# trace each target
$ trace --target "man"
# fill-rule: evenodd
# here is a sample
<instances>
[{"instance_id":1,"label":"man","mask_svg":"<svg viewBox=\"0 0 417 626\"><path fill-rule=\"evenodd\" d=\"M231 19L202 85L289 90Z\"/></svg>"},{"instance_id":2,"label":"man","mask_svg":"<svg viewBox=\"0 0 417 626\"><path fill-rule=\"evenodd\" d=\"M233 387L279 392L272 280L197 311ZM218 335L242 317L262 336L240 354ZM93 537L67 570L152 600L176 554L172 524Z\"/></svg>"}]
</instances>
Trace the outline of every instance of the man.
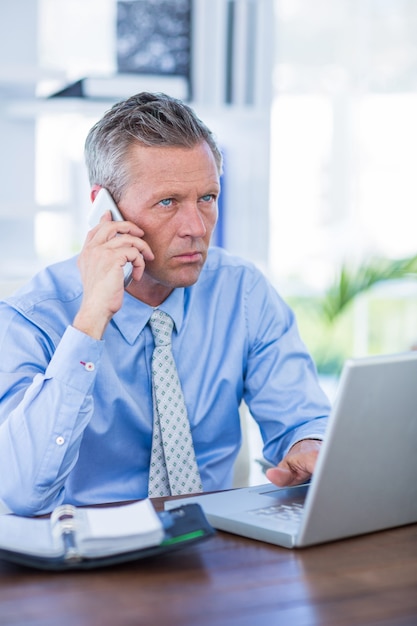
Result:
<instances>
[{"instance_id":1,"label":"man","mask_svg":"<svg viewBox=\"0 0 417 626\"><path fill-rule=\"evenodd\" d=\"M222 158L212 134L187 105L165 95L142 93L114 106L91 130L86 140L86 159L90 177L92 201L102 186L110 192L125 220L117 223L107 212L89 233L79 256L46 268L27 285L0 305L0 501L18 515L44 513L63 501L79 505L147 497L154 435L162 425L154 426L153 408L155 392L150 365L155 342L149 321L155 308L168 314L173 321L172 349L182 386L201 485L207 491L231 487L233 465L240 446L239 404L244 399L262 431L265 458L275 466L266 475L276 485L290 485L305 481L312 473L325 427L329 403L318 385L315 368L299 336L293 314L255 266L208 245L216 223ZM132 263L132 280L125 289L123 267Z\"/></svg>"}]
</instances>

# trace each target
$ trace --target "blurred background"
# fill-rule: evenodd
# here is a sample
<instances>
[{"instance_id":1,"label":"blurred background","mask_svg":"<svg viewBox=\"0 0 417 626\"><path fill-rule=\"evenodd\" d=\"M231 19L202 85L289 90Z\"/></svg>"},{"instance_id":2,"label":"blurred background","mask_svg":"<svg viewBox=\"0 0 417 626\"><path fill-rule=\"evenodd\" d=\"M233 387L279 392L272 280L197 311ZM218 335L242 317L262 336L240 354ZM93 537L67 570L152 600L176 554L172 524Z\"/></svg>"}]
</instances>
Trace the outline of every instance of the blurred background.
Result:
<instances>
[{"instance_id":1,"label":"blurred background","mask_svg":"<svg viewBox=\"0 0 417 626\"><path fill-rule=\"evenodd\" d=\"M83 144L89 128L115 102L141 90L164 91L188 101L216 135L225 155L221 212L214 242L259 264L296 311L302 336L314 356L324 383L331 390L346 357L411 349L417 340L416 224L417 114L417 1L407 0L1 0L0 9L0 298L10 293L42 266L78 252L88 227L89 189L83 159Z\"/></svg>"}]
</instances>

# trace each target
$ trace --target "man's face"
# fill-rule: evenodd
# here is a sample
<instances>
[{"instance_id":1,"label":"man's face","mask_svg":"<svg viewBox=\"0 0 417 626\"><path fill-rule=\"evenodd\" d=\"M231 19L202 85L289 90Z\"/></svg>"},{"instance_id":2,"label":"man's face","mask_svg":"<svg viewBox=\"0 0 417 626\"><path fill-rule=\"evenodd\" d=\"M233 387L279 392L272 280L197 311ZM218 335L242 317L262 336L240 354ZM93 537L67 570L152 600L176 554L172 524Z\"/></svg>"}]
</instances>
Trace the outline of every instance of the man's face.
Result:
<instances>
[{"instance_id":1,"label":"man's face","mask_svg":"<svg viewBox=\"0 0 417 626\"><path fill-rule=\"evenodd\" d=\"M174 288L190 286L196 282L206 259L211 236L217 220L217 203L220 190L219 175L213 155L207 143L203 142L193 148L171 147L148 147L137 143L131 147L128 163L129 182L122 194L119 207L125 219L134 222L144 231L143 239L148 243L155 257L153 261L147 261L141 281L132 283L128 291L140 299L154 306L162 302Z\"/></svg>"}]
</instances>

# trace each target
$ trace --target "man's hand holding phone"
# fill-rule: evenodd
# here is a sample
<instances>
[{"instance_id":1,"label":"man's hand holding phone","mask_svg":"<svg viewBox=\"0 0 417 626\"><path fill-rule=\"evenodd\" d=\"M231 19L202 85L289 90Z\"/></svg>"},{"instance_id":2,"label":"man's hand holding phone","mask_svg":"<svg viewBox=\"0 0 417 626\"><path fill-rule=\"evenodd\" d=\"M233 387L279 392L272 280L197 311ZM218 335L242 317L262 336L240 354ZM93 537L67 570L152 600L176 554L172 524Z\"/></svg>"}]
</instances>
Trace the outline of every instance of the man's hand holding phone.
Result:
<instances>
[{"instance_id":1,"label":"man's hand holding phone","mask_svg":"<svg viewBox=\"0 0 417 626\"><path fill-rule=\"evenodd\" d=\"M73 324L73 326L97 339L101 338L108 323L122 305L125 287L133 280L140 281L145 268L145 261L152 260L154 256L148 245L143 239L144 232L136 224L124 220L107 190L101 188L95 198L89 220L92 229L88 233L78 263L83 283L83 302Z\"/></svg>"},{"instance_id":2,"label":"man's hand holding phone","mask_svg":"<svg viewBox=\"0 0 417 626\"><path fill-rule=\"evenodd\" d=\"M109 210L113 221L121 222L124 221L122 216L116 204L107 189L101 188L98 192L94 200L91 212L89 218L89 224L91 228L94 228L100 221L103 215ZM131 281L133 268L132 263L128 261L123 267L125 288L127 287Z\"/></svg>"}]
</instances>

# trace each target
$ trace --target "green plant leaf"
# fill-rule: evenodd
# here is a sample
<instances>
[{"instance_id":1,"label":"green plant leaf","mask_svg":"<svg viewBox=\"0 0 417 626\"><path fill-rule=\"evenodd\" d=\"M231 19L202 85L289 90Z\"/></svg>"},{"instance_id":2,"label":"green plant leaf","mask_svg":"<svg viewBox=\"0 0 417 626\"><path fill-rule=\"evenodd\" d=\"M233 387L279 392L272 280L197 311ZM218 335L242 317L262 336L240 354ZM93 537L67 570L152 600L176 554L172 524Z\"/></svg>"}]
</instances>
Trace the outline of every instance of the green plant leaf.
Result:
<instances>
[{"instance_id":1,"label":"green plant leaf","mask_svg":"<svg viewBox=\"0 0 417 626\"><path fill-rule=\"evenodd\" d=\"M328 323L332 323L358 295L364 293L374 285L383 281L396 280L412 277L417 278L417 255L401 259L391 260L383 258L373 258L357 267L351 267L346 263L341 266L338 276L319 303L321 314Z\"/></svg>"}]
</instances>

